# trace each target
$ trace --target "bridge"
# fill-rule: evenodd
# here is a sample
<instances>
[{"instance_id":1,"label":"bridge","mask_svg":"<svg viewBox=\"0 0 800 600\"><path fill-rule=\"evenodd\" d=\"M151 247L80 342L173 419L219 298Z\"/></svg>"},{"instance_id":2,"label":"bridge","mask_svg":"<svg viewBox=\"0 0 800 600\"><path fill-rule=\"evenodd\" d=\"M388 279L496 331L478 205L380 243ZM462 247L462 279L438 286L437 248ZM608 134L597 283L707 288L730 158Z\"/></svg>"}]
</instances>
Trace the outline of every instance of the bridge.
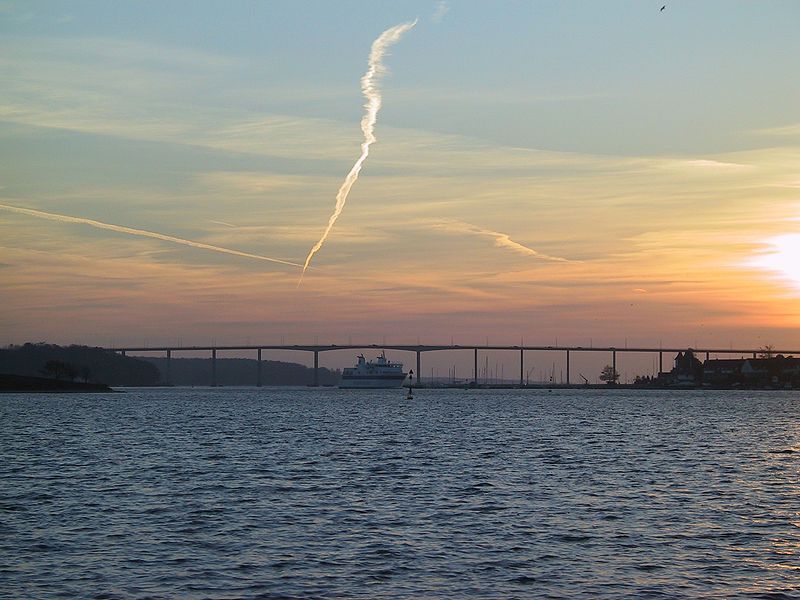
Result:
<instances>
[{"instance_id":1,"label":"bridge","mask_svg":"<svg viewBox=\"0 0 800 600\"><path fill-rule=\"evenodd\" d=\"M393 345L389 344L305 345L264 345L161 346L155 347L144 346L116 347L105 349L125 355L129 353L166 353L166 382L171 383L171 371L170 362L174 352L211 352L212 387L217 385L217 352L238 351L255 351L257 358L257 386L262 386L262 351L296 351L313 353L313 386L319 386L319 353L332 351L376 349L416 353L416 385L422 384L421 357L423 353L445 351L473 351L474 381L478 382L478 351L519 351L519 385L524 386L525 353L540 351L565 353L566 365L566 382L570 383L570 358L573 353L605 353L610 356L612 368L616 371L617 353L642 353L657 354L659 361L659 372L663 372L663 354L675 354L685 352L687 348L622 347L542 346L514 345ZM712 355L743 356L751 356L755 358L760 354L764 353L764 349L738 348L690 348L697 355L705 354L707 361ZM786 350L768 349L772 355L800 355L800 350Z\"/></svg>"}]
</instances>

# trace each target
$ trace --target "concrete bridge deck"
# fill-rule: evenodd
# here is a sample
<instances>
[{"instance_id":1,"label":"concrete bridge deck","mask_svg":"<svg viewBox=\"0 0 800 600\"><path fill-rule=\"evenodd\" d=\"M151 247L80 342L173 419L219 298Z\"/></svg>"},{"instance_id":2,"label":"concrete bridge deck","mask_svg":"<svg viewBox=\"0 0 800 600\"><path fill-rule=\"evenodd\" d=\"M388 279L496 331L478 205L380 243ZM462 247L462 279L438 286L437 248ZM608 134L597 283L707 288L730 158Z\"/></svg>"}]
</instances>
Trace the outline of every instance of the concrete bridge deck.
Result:
<instances>
[{"instance_id":1,"label":"concrete bridge deck","mask_svg":"<svg viewBox=\"0 0 800 600\"><path fill-rule=\"evenodd\" d=\"M445 351L473 351L474 373L474 380L478 381L478 351L519 351L520 379L520 386L524 381L525 352L545 351L552 352L564 352L566 356L566 381L570 383L570 354L579 352L606 353L610 354L612 367L616 370L616 358L618 353L650 353L659 355L659 372L663 371L663 354L675 354L685 352L688 348L666 347L648 347L580 346L500 345L414 344L410 345L396 344L354 344L338 345L302 344L298 345L248 344L246 345L146 346L123 346L105 349L123 354L134 353L165 353L167 360L167 383L171 382L170 371L170 360L174 352L211 352L212 372L212 385L217 385L216 372L216 360L218 351L256 351L258 366L257 377L257 386L262 386L261 365L263 351L297 351L313 353L314 386L319 386L319 353L332 351L376 349L411 352L416 354L416 380L418 385L421 381L421 355L426 352ZM766 350L747 348L689 348L697 355L705 355L707 360L711 355L728 355L751 356L755 358ZM772 355L800 355L800 350L788 350L768 349Z\"/></svg>"}]
</instances>

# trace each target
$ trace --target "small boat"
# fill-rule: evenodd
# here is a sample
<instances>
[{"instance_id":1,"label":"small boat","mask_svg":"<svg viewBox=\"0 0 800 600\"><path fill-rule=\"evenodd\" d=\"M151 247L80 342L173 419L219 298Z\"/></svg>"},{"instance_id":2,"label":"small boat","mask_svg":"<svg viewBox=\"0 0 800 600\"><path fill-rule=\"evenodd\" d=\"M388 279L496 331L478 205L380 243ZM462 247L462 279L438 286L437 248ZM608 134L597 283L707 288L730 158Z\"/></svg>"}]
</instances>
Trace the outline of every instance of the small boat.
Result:
<instances>
[{"instance_id":1,"label":"small boat","mask_svg":"<svg viewBox=\"0 0 800 600\"><path fill-rule=\"evenodd\" d=\"M378 389L399 388L409 375L403 371L403 364L389 361L385 355L385 350L374 361L367 361L362 353L358 357L358 361L355 367L344 368L341 379L340 388L347 389Z\"/></svg>"}]
</instances>

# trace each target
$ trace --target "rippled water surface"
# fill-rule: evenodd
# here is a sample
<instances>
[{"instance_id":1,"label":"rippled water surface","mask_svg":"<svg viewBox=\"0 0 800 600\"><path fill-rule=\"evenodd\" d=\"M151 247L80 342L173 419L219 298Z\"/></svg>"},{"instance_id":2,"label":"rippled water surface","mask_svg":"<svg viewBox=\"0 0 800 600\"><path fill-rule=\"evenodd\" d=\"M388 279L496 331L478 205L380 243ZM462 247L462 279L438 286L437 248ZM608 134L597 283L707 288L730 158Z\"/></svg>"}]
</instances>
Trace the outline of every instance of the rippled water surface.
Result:
<instances>
[{"instance_id":1,"label":"rippled water surface","mask_svg":"<svg viewBox=\"0 0 800 600\"><path fill-rule=\"evenodd\" d=\"M187 598L294 597L736 597L798 597L800 584L800 395L793 392L466 391L421 389L410 402L400 390L347 392L334 389L136 389L113 395L0 395L0 597L183 597Z\"/></svg>"}]
</instances>

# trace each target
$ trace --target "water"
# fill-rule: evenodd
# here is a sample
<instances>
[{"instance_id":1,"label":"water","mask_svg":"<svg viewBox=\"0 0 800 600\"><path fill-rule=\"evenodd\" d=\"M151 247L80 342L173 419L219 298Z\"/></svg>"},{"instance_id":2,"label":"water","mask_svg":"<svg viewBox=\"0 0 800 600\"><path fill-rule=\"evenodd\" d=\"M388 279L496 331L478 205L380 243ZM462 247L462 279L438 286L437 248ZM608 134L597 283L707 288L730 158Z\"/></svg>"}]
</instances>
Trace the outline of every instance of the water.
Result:
<instances>
[{"instance_id":1,"label":"water","mask_svg":"<svg viewBox=\"0 0 800 600\"><path fill-rule=\"evenodd\" d=\"M329 389L130 390L117 395L0 395L0 596L9 598L66 597L130 598L443 597L800 597L800 395L793 392L474 391L422 390L409 402L400 390L351 392Z\"/></svg>"}]
</instances>

